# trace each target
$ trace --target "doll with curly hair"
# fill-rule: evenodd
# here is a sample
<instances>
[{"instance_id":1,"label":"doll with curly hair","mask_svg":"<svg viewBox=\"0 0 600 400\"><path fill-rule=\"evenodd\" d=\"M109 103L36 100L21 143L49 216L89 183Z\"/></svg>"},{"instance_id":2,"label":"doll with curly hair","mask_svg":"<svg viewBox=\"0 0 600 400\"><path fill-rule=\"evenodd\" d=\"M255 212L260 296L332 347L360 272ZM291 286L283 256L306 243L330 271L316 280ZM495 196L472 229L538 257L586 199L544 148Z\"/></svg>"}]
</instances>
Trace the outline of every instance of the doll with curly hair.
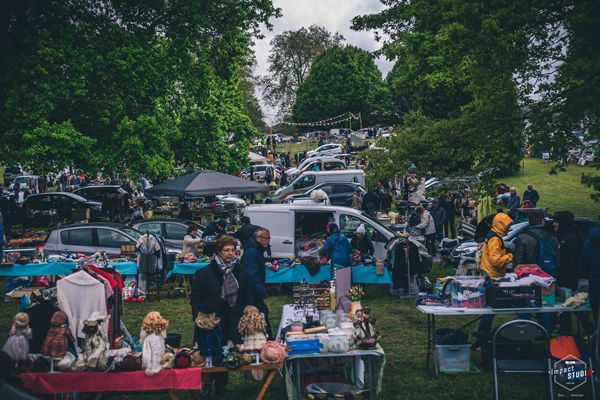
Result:
<instances>
[{"instance_id":1,"label":"doll with curly hair","mask_svg":"<svg viewBox=\"0 0 600 400\"><path fill-rule=\"evenodd\" d=\"M27 313L19 312L14 316L13 323L10 329L8 338L2 349L5 353L9 355L13 362L17 364L21 361L26 361L29 351L29 344L28 340L32 338L32 331L29 325L29 317Z\"/></svg>"},{"instance_id":2,"label":"doll with curly hair","mask_svg":"<svg viewBox=\"0 0 600 400\"><path fill-rule=\"evenodd\" d=\"M165 346L166 332L168 328L169 322L161 316L160 312L154 311L150 311L143 320L140 336L140 341L143 342L142 359L142 367L147 375L151 376L157 374L162 369L161 364L162 357L166 350Z\"/></svg>"},{"instance_id":3,"label":"doll with curly hair","mask_svg":"<svg viewBox=\"0 0 600 400\"><path fill-rule=\"evenodd\" d=\"M243 342L240 346L240 351L251 352L259 352L263 347L266 342L266 331L267 325L265 319L264 314L259 311L257 307L253 306L246 306L238 325L238 331L243 338Z\"/></svg>"},{"instance_id":4,"label":"doll with curly hair","mask_svg":"<svg viewBox=\"0 0 600 400\"><path fill-rule=\"evenodd\" d=\"M204 314L206 313L199 312L196 317L195 322L195 327L194 338L195 348L199 351L201 355L205 357L207 366L220 366L222 363L222 349L221 342L222 334L221 319L214 313Z\"/></svg>"}]
</instances>

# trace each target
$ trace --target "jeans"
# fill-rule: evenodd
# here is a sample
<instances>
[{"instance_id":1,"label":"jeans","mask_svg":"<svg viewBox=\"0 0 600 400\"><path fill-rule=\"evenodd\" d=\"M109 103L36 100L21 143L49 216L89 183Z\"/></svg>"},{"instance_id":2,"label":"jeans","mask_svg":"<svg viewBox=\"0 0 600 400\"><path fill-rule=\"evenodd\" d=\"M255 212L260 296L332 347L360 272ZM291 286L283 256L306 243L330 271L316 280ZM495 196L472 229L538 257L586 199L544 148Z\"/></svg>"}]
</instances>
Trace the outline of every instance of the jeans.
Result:
<instances>
[{"instance_id":1,"label":"jeans","mask_svg":"<svg viewBox=\"0 0 600 400\"><path fill-rule=\"evenodd\" d=\"M485 341L491 338L491 329L494 318L494 315L483 315L480 319L479 327L478 328L477 333L480 341ZM485 277L484 286L486 288L494 286L493 280L487 276Z\"/></svg>"},{"instance_id":2,"label":"jeans","mask_svg":"<svg viewBox=\"0 0 600 400\"><path fill-rule=\"evenodd\" d=\"M433 234L425 235L425 244L428 251L430 255L435 256L436 256L437 253L435 243L436 237L436 233L431 233Z\"/></svg>"}]
</instances>

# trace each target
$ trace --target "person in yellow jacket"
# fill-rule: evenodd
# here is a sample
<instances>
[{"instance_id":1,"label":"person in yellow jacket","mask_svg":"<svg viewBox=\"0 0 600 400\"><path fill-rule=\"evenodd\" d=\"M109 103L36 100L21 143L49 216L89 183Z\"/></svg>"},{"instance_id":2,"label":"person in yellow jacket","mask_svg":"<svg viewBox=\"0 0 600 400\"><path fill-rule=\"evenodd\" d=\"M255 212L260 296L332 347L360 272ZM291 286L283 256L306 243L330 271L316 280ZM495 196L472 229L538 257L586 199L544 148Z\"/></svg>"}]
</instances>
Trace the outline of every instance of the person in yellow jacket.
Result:
<instances>
[{"instance_id":1,"label":"person in yellow jacket","mask_svg":"<svg viewBox=\"0 0 600 400\"><path fill-rule=\"evenodd\" d=\"M482 245L481 252L480 268L493 280L505 276L506 266L513 261L513 255L506 250L503 243L503 239L507 234L509 226L513 223L512 219L505 213L498 213L493 219L491 229L487 235L485 240Z\"/></svg>"},{"instance_id":2,"label":"person in yellow jacket","mask_svg":"<svg viewBox=\"0 0 600 400\"><path fill-rule=\"evenodd\" d=\"M488 287L493 285L492 279L496 279L502 277L506 274L506 267L513 261L513 254L509 253L504 246L503 239L507 234L509 228L513 221L506 213L498 213L493 218L491 228L486 237L481 248L480 269L484 272L485 280L484 286ZM494 316L492 315L483 315L480 320L479 328L475 334L477 338L471 347L475 349L479 348L491 335L491 328Z\"/></svg>"}]
</instances>

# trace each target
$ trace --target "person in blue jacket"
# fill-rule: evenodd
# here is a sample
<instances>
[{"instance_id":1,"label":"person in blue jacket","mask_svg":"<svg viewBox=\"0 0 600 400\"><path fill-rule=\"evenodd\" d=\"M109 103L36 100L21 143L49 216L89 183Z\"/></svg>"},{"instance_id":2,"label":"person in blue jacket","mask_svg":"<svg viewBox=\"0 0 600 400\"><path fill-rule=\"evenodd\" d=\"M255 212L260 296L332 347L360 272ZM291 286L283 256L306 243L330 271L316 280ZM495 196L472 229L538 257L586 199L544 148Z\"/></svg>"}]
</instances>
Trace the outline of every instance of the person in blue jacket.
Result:
<instances>
[{"instance_id":1,"label":"person in blue jacket","mask_svg":"<svg viewBox=\"0 0 600 400\"><path fill-rule=\"evenodd\" d=\"M272 339L272 331L269 319L269 309L265 302L266 295L265 284L265 264L266 260L264 254L268 248L270 243L270 233L267 229L258 227L254 232L251 238L246 241L244 245L244 251L241 259L241 263L248 273L250 277L250 281L254 289L254 294L255 306L264 314L267 325L267 336Z\"/></svg>"},{"instance_id":2,"label":"person in blue jacket","mask_svg":"<svg viewBox=\"0 0 600 400\"><path fill-rule=\"evenodd\" d=\"M591 305L596 324L598 324L598 316L600 300L600 226L593 226L590 230L586 241L583 246L582 252L579 261L580 274L581 278L588 278L589 296Z\"/></svg>"},{"instance_id":3,"label":"person in blue jacket","mask_svg":"<svg viewBox=\"0 0 600 400\"><path fill-rule=\"evenodd\" d=\"M350 258L351 252L351 246L346 236L341 233L339 227L334 223L329 224L327 229L329 234L328 238L320 253L320 256L329 258L332 266L338 266L342 268L350 266L351 262Z\"/></svg>"}]
</instances>

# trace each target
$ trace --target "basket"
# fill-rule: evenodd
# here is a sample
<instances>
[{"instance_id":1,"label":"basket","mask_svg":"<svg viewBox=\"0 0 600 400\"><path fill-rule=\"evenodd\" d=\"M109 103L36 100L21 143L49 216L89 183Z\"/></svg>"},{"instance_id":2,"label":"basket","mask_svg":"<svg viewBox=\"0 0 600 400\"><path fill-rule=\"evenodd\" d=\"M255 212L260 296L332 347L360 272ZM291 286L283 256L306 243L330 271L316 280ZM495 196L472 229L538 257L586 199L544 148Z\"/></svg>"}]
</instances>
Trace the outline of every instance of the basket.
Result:
<instances>
[{"instance_id":1,"label":"basket","mask_svg":"<svg viewBox=\"0 0 600 400\"><path fill-rule=\"evenodd\" d=\"M541 288L538 286L518 286L514 287L496 287L486 288L486 302L487 306L497 309L526 308L538 308L542 307L542 303Z\"/></svg>"}]
</instances>

